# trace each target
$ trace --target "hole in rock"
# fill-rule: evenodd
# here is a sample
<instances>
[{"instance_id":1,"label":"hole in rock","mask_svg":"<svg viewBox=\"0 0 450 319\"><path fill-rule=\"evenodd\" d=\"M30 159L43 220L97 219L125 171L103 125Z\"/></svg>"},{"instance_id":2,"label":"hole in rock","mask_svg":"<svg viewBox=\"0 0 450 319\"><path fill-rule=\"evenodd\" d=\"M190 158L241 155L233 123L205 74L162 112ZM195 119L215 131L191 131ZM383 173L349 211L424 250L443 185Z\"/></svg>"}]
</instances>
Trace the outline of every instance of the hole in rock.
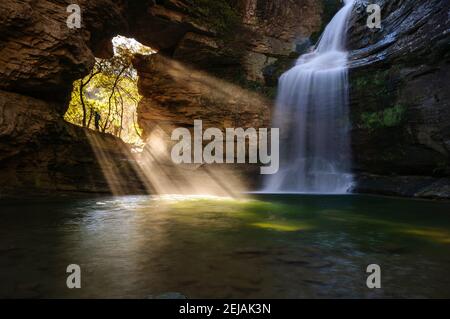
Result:
<instances>
[{"instance_id":1,"label":"hole in rock","mask_svg":"<svg viewBox=\"0 0 450 319\"><path fill-rule=\"evenodd\" d=\"M87 76L74 82L71 98L68 109L65 115L65 120L73 124L113 135L132 145L141 145L141 131L137 123L137 107L141 97L138 91L138 75L132 64L133 54L151 55L157 52L133 39L117 35L113 40L114 54L111 59L102 59L96 58L95 66Z\"/></svg>"}]
</instances>

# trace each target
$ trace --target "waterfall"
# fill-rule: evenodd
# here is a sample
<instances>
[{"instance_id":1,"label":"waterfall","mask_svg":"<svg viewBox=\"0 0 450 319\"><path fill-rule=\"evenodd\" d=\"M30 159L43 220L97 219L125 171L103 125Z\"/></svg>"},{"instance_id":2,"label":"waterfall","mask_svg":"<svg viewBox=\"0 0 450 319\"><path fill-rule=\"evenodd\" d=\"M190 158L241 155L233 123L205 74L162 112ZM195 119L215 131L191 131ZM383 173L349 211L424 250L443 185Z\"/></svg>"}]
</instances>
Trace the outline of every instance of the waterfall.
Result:
<instances>
[{"instance_id":1,"label":"waterfall","mask_svg":"<svg viewBox=\"0 0 450 319\"><path fill-rule=\"evenodd\" d=\"M281 132L280 151L280 172L265 179L265 191L275 192L323 193L338 194L348 192L352 184L351 167L350 132L350 125L348 107L348 53L345 48L347 24L352 11L354 0L344 0L345 4L328 25L314 51L301 56L294 67L280 77L276 108L274 116L274 127L279 127Z\"/></svg>"}]
</instances>

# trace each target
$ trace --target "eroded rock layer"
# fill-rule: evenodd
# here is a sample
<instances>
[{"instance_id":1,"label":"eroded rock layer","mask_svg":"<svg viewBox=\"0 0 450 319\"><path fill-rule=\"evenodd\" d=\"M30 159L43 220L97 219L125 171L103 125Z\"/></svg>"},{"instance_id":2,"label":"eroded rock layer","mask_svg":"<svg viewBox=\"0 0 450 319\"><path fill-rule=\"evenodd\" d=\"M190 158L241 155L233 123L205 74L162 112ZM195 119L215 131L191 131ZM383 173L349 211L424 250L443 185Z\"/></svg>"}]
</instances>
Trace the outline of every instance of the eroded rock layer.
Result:
<instances>
[{"instance_id":1,"label":"eroded rock layer","mask_svg":"<svg viewBox=\"0 0 450 319\"><path fill-rule=\"evenodd\" d=\"M393 1L375 1L382 7L382 28L370 30L366 25L366 1L358 1L351 24L349 46L353 49L351 75L351 104L353 128L353 150L355 165L354 169L360 176L356 190L398 195L434 197L450 196L448 180L450 173L450 93L448 89L449 67L450 24L448 18L448 0L422 0L414 1L397 0Z\"/></svg>"},{"instance_id":2,"label":"eroded rock layer","mask_svg":"<svg viewBox=\"0 0 450 319\"><path fill-rule=\"evenodd\" d=\"M192 129L195 120L202 120L204 129L212 127L218 128L224 132L226 128L270 128L273 93L276 89L276 82L266 79L267 68L277 68L277 62L289 60L291 64L298 53L297 44L308 42L312 34L320 30L322 23L324 7L322 1L299 0L290 2L275 0L258 1L252 0L228 1L181 1L185 3L196 2L199 6L186 11L179 5L169 7L164 13L170 19L175 16L181 21L190 21L185 16L187 11L196 23L180 40L172 50L161 50L158 54L148 57L136 57L134 64L140 77L139 90L143 96L138 109L139 126L143 129L145 138L149 137L155 129L163 128L168 140L173 129L177 127ZM250 165L236 165L233 170L247 176L247 186L256 187L260 176L258 167ZM283 71L288 67L288 63L281 63ZM216 9L221 8L220 14L211 13Z\"/></svg>"},{"instance_id":3,"label":"eroded rock layer","mask_svg":"<svg viewBox=\"0 0 450 319\"><path fill-rule=\"evenodd\" d=\"M93 66L95 55L109 54L104 45L120 30L127 29L126 10L125 2L104 0L94 1L77 1L82 9L82 29L69 29L66 23L68 15L67 8L73 1L53 1L41 0L33 1L16 1L1 1L0 8L0 163L1 194L14 193L25 195L36 192L75 191L80 192L106 192L117 191L127 188L132 192L142 192L143 188L133 164L129 162L129 151L123 142L113 137L82 129L65 122L63 116L67 108L73 81L87 74ZM123 170L124 174L129 175L129 182L123 182L113 177L113 171Z\"/></svg>"},{"instance_id":4,"label":"eroded rock layer","mask_svg":"<svg viewBox=\"0 0 450 319\"><path fill-rule=\"evenodd\" d=\"M5 0L0 2L0 143L1 190L37 189L57 190L138 192L143 189L141 174L130 159L128 147L113 137L75 127L63 121L73 81L89 73L96 57L106 58L112 54L111 38L118 34L134 38L160 52L151 58L137 57L135 63L141 77L140 90L144 98L139 107L139 123L147 136L154 126L166 123L187 127L196 119L204 119L206 126L225 127L266 127L270 121L271 100L275 95L278 77L293 64L296 58L314 44L320 32L339 6L339 0L166 0L78 0L82 13L82 29L69 29L66 24L68 0ZM349 41L353 63L350 74L353 132L354 168L359 177L357 190L410 196L445 197L448 192L450 137L449 93L446 84L449 75L448 0L383 0L375 1L382 6L382 30L369 30L366 25L366 1L358 0L351 24ZM130 176L125 185L118 183L118 171ZM101 143L103 152L94 152L92 146Z\"/></svg>"},{"instance_id":5,"label":"eroded rock layer","mask_svg":"<svg viewBox=\"0 0 450 319\"><path fill-rule=\"evenodd\" d=\"M140 170L133 161L131 154L124 142L110 135L102 134L67 123L62 119L61 115L54 111L49 103L38 99L24 96L14 93L0 91L0 147L2 151L0 157L1 168L0 172L1 188L2 193L14 194L19 192L23 195L44 192L51 194L55 192L88 192L125 194L132 193L144 193L146 189L139 176Z\"/></svg>"},{"instance_id":6,"label":"eroded rock layer","mask_svg":"<svg viewBox=\"0 0 450 319\"><path fill-rule=\"evenodd\" d=\"M105 58L112 55L111 38L118 34L135 38L142 43L160 51L153 64L137 63L142 73L141 93L144 97L139 112L139 122L146 133L151 123L171 121L185 127L197 117L203 118L208 126L267 126L270 119L270 101L247 89L257 84L258 89L264 86L262 68L293 51L297 30L305 37L319 29L322 7L309 0L284 1L172 0L159 1L147 0L82 0L76 1L82 11L82 29L69 29L65 23L69 14L66 8L74 1L64 0L9 0L0 2L0 146L1 150L0 161L2 181L1 190L11 192L19 189L93 191L124 191L137 192L143 189L140 173L130 159L127 146L113 137L75 127L63 121L73 82L89 73L93 66L95 57ZM172 75L162 68L149 68L153 65L172 65ZM118 181L117 170L128 176L122 186ZM298 15L306 20L299 25L294 21ZM278 21L291 21L285 25ZM95 152L96 148L105 152Z\"/></svg>"}]
</instances>

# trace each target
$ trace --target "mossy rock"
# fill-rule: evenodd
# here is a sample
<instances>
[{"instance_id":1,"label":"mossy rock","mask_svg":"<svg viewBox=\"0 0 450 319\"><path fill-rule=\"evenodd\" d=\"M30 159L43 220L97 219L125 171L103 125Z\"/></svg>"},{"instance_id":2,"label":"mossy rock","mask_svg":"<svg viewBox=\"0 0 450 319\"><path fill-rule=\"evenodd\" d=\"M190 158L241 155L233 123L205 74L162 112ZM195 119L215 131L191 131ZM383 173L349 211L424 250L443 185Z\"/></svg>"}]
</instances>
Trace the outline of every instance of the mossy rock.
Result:
<instances>
[{"instance_id":1,"label":"mossy rock","mask_svg":"<svg viewBox=\"0 0 450 319\"><path fill-rule=\"evenodd\" d=\"M243 73L240 73L236 75L236 77L231 81L235 84L238 85L243 88L253 92L258 93L272 100L275 99L277 92L277 87L269 86L267 86L259 82L255 81L248 80Z\"/></svg>"},{"instance_id":2,"label":"mossy rock","mask_svg":"<svg viewBox=\"0 0 450 319\"><path fill-rule=\"evenodd\" d=\"M395 105L395 106L376 112L366 112L362 113L361 118L361 122L360 127L370 130L374 130L384 128L390 128L400 126L404 122L406 107L402 105Z\"/></svg>"},{"instance_id":3,"label":"mossy rock","mask_svg":"<svg viewBox=\"0 0 450 319\"><path fill-rule=\"evenodd\" d=\"M266 85L271 87L275 87L278 85L278 81L282 74L284 73L294 66L297 59L299 55L297 54L292 54L291 56L278 58L274 63L266 67L263 71L264 76L266 81Z\"/></svg>"},{"instance_id":4,"label":"mossy rock","mask_svg":"<svg viewBox=\"0 0 450 319\"><path fill-rule=\"evenodd\" d=\"M188 9L189 13L193 16L195 21L201 25L205 25L221 35L230 35L240 24L240 17L237 11L232 5L230 1L224 0L187 0L187 2L191 4Z\"/></svg>"},{"instance_id":5,"label":"mossy rock","mask_svg":"<svg viewBox=\"0 0 450 319\"><path fill-rule=\"evenodd\" d=\"M310 38L312 42L313 43L317 43L321 35L324 31L326 27L332 19L337 12L342 8L342 4L341 0L322 0L323 9L322 14L322 24L319 30L313 33L312 34Z\"/></svg>"}]
</instances>

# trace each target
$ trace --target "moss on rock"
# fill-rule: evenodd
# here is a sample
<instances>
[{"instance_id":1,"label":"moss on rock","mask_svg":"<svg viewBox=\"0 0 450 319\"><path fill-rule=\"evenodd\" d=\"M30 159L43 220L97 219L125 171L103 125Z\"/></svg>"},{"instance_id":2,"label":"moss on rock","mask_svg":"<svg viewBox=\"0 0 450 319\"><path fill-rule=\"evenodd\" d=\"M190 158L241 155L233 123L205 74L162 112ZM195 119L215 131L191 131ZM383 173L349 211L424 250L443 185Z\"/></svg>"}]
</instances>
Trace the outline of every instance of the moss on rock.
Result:
<instances>
[{"instance_id":1,"label":"moss on rock","mask_svg":"<svg viewBox=\"0 0 450 319\"><path fill-rule=\"evenodd\" d=\"M406 108L402 105L396 105L377 112L366 112L362 113L361 118L361 127L367 129L372 130L382 128L386 128L395 127L401 125L404 119Z\"/></svg>"},{"instance_id":2,"label":"moss on rock","mask_svg":"<svg viewBox=\"0 0 450 319\"><path fill-rule=\"evenodd\" d=\"M204 24L220 34L224 35L229 34L239 26L240 22L240 18L238 13L229 1L225 0L188 0L191 5L188 9L189 13L201 24Z\"/></svg>"},{"instance_id":3,"label":"moss on rock","mask_svg":"<svg viewBox=\"0 0 450 319\"><path fill-rule=\"evenodd\" d=\"M322 24L319 30L313 33L310 38L312 42L313 43L317 43L321 35L325 29L325 28L342 6L342 2L339 0L322 0L322 4L323 8L322 13Z\"/></svg>"}]
</instances>

